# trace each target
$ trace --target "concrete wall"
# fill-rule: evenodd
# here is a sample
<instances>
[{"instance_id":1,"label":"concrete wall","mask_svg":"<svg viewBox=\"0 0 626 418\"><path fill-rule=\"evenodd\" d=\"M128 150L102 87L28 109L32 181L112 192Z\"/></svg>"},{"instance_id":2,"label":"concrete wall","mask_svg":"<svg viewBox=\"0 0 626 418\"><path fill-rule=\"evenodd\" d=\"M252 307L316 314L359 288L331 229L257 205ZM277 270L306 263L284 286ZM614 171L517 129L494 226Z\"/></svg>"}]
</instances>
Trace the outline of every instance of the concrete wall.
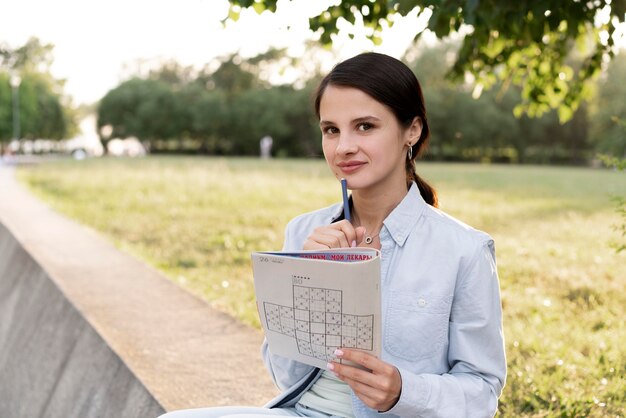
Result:
<instances>
[{"instance_id":1,"label":"concrete wall","mask_svg":"<svg viewBox=\"0 0 626 418\"><path fill-rule=\"evenodd\" d=\"M58 214L36 199L15 181L12 170L0 165L0 418L39 417L154 417L164 410L227 405L261 406L278 393L261 362L259 352L262 336L259 331L243 325L181 289L153 268L121 251L93 230Z\"/></svg>"},{"instance_id":2,"label":"concrete wall","mask_svg":"<svg viewBox=\"0 0 626 418\"><path fill-rule=\"evenodd\" d=\"M61 292L48 275L22 247L11 233L4 226L0 226L0 417L155 417L164 411L158 402Z\"/></svg>"}]
</instances>

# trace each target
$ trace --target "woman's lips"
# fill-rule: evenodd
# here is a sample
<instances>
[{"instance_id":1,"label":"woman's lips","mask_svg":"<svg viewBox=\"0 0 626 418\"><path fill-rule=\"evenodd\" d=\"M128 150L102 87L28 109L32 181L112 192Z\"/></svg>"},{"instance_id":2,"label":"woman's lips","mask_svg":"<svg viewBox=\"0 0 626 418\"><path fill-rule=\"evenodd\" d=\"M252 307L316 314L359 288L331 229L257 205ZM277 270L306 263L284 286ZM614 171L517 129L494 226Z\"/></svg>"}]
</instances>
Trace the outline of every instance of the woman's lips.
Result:
<instances>
[{"instance_id":1,"label":"woman's lips","mask_svg":"<svg viewBox=\"0 0 626 418\"><path fill-rule=\"evenodd\" d=\"M352 173L365 165L365 162L357 161L350 161L346 162L341 162L337 164L337 165L342 172L346 174Z\"/></svg>"}]
</instances>

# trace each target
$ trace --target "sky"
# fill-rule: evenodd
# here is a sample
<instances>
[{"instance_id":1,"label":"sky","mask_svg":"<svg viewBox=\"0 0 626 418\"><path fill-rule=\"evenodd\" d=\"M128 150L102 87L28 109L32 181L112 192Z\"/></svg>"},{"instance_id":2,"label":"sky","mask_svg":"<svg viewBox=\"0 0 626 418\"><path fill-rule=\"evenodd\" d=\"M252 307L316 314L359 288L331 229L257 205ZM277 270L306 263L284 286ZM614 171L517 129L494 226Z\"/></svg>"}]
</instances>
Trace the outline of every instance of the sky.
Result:
<instances>
[{"instance_id":1,"label":"sky","mask_svg":"<svg viewBox=\"0 0 626 418\"><path fill-rule=\"evenodd\" d=\"M291 56L301 56L305 51L304 42L315 37L308 27L308 17L326 8L328 0L300 0L293 3L281 0L276 14L265 13L259 16L252 10L244 10L238 22L230 22L225 26L220 22L227 16L229 3L224 0L1 0L2 18L0 26L0 40L15 48L21 46L33 35L43 42L55 45L53 52L54 60L51 70L55 77L66 80L65 93L71 97L74 104L89 104L97 101L131 74L162 61L175 60L181 64L200 67L218 57L237 52L247 58L266 51L269 47L286 48ZM416 33L425 27L426 22L415 14L395 23L391 30L386 31L382 46L375 48L361 35L352 40L345 36L339 38L333 47L340 60L363 51L372 49L398 57L402 56ZM335 63L328 63L328 69Z\"/></svg>"}]
</instances>

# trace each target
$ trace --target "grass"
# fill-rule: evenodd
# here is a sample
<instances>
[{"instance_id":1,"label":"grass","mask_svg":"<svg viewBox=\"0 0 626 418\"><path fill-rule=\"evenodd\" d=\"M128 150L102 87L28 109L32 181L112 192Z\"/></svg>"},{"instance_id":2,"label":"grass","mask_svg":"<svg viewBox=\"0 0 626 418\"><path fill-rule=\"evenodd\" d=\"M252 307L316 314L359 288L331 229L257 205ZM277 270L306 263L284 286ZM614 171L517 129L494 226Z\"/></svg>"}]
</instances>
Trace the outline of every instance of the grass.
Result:
<instances>
[{"instance_id":1,"label":"grass","mask_svg":"<svg viewBox=\"0 0 626 418\"><path fill-rule=\"evenodd\" d=\"M468 223L491 234L496 241L502 296L509 379L500 400L499 417L623 417L626 404L625 361L626 273L624 253L616 254L609 244L620 238L613 228L620 221L609 195L626 192L626 174L607 170L526 166L502 166L422 163L417 170L438 189L442 209ZM78 162L64 161L19 169L18 176L36 194L58 210L105 233L118 247L147 261L182 286L218 308L258 328L249 255L251 251L281 249L284 225L295 215L340 201L340 189L322 161L235 159L181 157L152 157L138 160L101 159Z\"/></svg>"}]
</instances>

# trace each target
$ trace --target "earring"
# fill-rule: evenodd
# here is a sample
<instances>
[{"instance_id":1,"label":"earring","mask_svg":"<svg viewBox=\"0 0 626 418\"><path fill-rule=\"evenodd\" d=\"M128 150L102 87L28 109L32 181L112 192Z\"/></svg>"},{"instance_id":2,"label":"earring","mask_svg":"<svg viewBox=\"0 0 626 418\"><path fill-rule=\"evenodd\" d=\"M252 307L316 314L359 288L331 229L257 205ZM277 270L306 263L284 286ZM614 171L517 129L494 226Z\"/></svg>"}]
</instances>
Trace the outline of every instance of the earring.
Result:
<instances>
[{"instance_id":1,"label":"earring","mask_svg":"<svg viewBox=\"0 0 626 418\"><path fill-rule=\"evenodd\" d=\"M411 160L412 160L413 152L412 148L412 144L410 142L408 145L409 149L408 147L408 159Z\"/></svg>"}]
</instances>

